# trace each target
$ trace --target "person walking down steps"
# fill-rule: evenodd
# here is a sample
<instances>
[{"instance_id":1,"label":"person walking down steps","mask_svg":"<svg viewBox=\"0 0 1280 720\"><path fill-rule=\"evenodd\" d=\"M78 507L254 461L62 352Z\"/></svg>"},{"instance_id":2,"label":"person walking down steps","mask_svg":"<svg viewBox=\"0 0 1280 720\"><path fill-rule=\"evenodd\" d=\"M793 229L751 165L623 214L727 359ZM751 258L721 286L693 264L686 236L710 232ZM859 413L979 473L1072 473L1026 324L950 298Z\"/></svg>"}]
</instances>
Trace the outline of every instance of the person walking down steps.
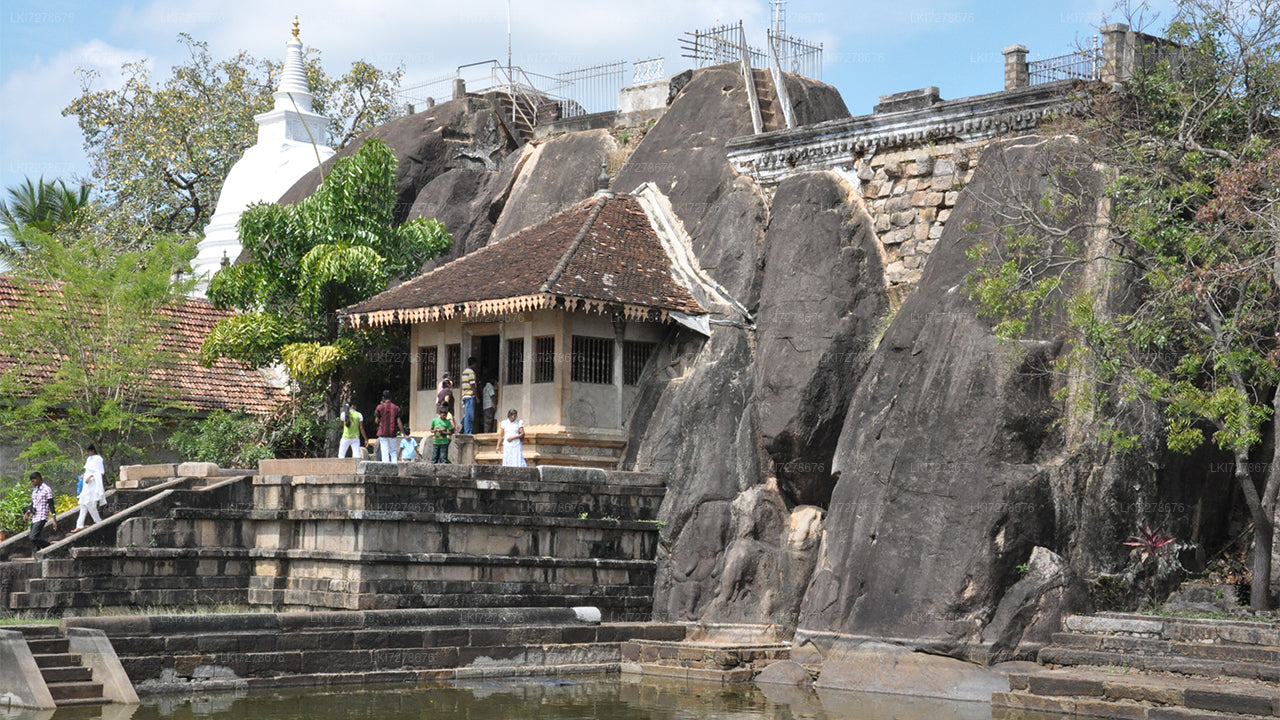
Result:
<instances>
[{"instance_id":1,"label":"person walking down steps","mask_svg":"<svg viewBox=\"0 0 1280 720\"><path fill-rule=\"evenodd\" d=\"M37 471L30 475L31 488L31 503L24 511L24 515L30 518L30 524L29 538L32 548L33 556L38 552L51 544L47 541L43 540L41 536L46 523L51 524L53 530L57 532L57 522L54 510L54 498L52 490L48 484L44 483L41 473Z\"/></svg>"},{"instance_id":2,"label":"person walking down steps","mask_svg":"<svg viewBox=\"0 0 1280 720\"><path fill-rule=\"evenodd\" d=\"M104 481L105 470L102 457L98 454L94 445L90 444L87 448L88 454L83 470L82 479L82 485L78 493L79 513L76 526L70 533L76 533L85 528L86 515L92 517L94 524L100 523L101 519L98 507L106 504Z\"/></svg>"}]
</instances>

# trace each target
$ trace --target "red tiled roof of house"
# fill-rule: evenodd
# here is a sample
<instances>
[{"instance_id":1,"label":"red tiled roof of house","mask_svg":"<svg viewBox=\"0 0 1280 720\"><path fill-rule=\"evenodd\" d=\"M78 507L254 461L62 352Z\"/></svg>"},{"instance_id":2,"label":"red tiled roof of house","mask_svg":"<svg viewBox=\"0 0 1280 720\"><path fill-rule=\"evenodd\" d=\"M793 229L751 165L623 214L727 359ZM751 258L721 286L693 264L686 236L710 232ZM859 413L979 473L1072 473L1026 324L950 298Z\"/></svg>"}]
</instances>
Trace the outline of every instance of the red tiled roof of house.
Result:
<instances>
[{"instance_id":1,"label":"red tiled roof of house","mask_svg":"<svg viewBox=\"0 0 1280 720\"><path fill-rule=\"evenodd\" d=\"M455 315L491 315L550 307L584 310L622 312L633 320L674 311L690 314L705 314L692 295L673 278L670 260L641 205L630 195L602 196L591 198L537 225L524 229L340 312L355 325L380 325L431 321Z\"/></svg>"},{"instance_id":2,"label":"red tiled roof of house","mask_svg":"<svg viewBox=\"0 0 1280 720\"><path fill-rule=\"evenodd\" d=\"M177 402L199 411L223 410L265 415L286 399L286 392L261 372L231 359L219 359L209 368L199 364L199 348L214 324L233 313L217 309L204 299L186 298L170 309L171 329L161 341L161 347L174 353L176 362L156 369L150 374L151 382L165 400ZM57 361L47 352L42 358L37 344L23 360L22 377L24 382L37 383L50 380L57 368ZM0 276L0 311L19 309L24 305L23 287L8 277ZM0 373L7 372L19 363L19 359L0 355ZM49 284L36 289L43 294L57 290L57 285Z\"/></svg>"}]
</instances>

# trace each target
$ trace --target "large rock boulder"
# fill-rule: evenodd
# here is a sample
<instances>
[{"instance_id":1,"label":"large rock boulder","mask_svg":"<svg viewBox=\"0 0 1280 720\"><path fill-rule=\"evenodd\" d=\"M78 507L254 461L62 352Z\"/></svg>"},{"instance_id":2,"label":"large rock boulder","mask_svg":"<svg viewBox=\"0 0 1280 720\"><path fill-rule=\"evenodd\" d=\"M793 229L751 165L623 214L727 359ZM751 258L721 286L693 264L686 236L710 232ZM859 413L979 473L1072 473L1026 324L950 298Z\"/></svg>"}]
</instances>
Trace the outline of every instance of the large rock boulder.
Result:
<instances>
[{"instance_id":1,"label":"large rock boulder","mask_svg":"<svg viewBox=\"0 0 1280 720\"><path fill-rule=\"evenodd\" d=\"M832 468L837 481L830 505L818 567L807 591L799 622L803 628L865 636L931 638L943 645L973 643L1037 546L1053 547L1056 516L1049 465L1062 465L1066 454L1053 394L1057 387L1052 365L1064 348L1051 325L1041 328L1043 341L1029 341L1017 348L1001 345L966 295L964 281L974 264L964 253L973 243L1001 237L1003 225L993 206L1033 208L1051 190L1044 166L1074 172L1099 198L1102 183L1069 142L1030 138L989 147L969 189L963 193L916 291L906 300L877 348L851 400ZM1077 206L1075 221L1093 217L1098 208L1090 199ZM1086 248L1089 241L1082 224L1073 240Z\"/></svg>"},{"instance_id":2,"label":"large rock boulder","mask_svg":"<svg viewBox=\"0 0 1280 720\"><path fill-rule=\"evenodd\" d=\"M504 157L517 148L517 144L506 131L488 100L467 97L437 105L421 112L399 118L370 130L341 149L320 168L305 175L279 199L280 204L293 204L311 194L319 184L320 176L337 160L354 155L368 138L378 138L387 143L397 157L396 184L397 206L395 218L398 223L406 220L419 194L428 183L453 169L469 169L496 172Z\"/></svg>"},{"instance_id":3,"label":"large rock boulder","mask_svg":"<svg viewBox=\"0 0 1280 720\"><path fill-rule=\"evenodd\" d=\"M660 120L650 129L614 181L614 190L628 193L645 182L653 182L670 200L673 208L689 233L701 265L740 302L751 308L756 304L759 289L764 223L767 216L767 202L752 180L738 175L729 163L725 149L726 140L754 132L745 85L736 65L722 65L695 71Z\"/></svg>"},{"instance_id":4,"label":"large rock boulder","mask_svg":"<svg viewBox=\"0 0 1280 720\"><path fill-rule=\"evenodd\" d=\"M889 310L881 246L872 229L873 223L852 187L835 172L812 172L789 177L780 184L774 196L772 218L765 240L766 263L757 322L755 397L762 441L772 460L781 491L789 503L825 506L830 499L832 459L853 391L869 359L869 346Z\"/></svg>"},{"instance_id":5,"label":"large rock boulder","mask_svg":"<svg viewBox=\"0 0 1280 720\"><path fill-rule=\"evenodd\" d=\"M566 133L530 143L521 158L516 178L507 198L504 209L493 230L493 239L500 239L529 226L539 223L589 197L596 191L602 164L616 148L616 143L606 130L598 129Z\"/></svg>"}]
</instances>

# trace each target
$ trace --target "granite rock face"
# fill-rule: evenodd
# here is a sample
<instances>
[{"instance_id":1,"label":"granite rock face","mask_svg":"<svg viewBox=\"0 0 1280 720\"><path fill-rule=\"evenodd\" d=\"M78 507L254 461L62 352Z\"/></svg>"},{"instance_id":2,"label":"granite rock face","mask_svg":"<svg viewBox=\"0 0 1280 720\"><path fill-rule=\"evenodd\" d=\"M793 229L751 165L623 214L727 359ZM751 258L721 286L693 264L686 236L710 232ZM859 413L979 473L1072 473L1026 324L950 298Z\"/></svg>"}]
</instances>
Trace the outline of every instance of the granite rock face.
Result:
<instances>
[{"instance_id":1,"label":"granite rock face","mask_svg":"<svg viewBox=\"0 0 1280 720\"><path fill-rule=\"evenodd\" d=\"M872 231L871 220L847 182L833 172L797 174L781 183L774 196L772 219L766 237L766 262L757 323L755 395L762 442L771 459L780 488L790 504L826 505L830 498L832 458L853 390L869 359L868 347L889 310L880 245Z\"/></svg>"},{"instance_id":2,"label":"granite rock face","mask_svg":"<svg viewBox=\"0 0 1280 720\"><path fill-rule=\"evenodd\" d=\"M529 144L527 153L520 159L520 165L502 213L493 229L493 239L500 239L524 228L538 223L592 195L596 191L602 163L617 144L606 130L585 130L555 136Z\"/></svg>"},{"instance_id":3,"label":"granite rock face","mask_svg":"<svg viewBox=\"0 0 1280 720\"><path fill-rule=\"evenodd\" d=\"M440 104L415 114L399 118L370 130L340 150L321 167L325 172L337 160L353 155L367 138L380 138L391 148L398 160L396 175L397 210L395 216L398 223L406 220L419 194L428 183L453 169L469 169L496 172L503 158L518 147L500 123L489 101L477 98L465 98ZM299 180L278 202L292 204L311 194L319 184L320 170L313 170Z\"/></svg>"},{"instance_id":4,"label":"granite rock face","mask_svg":"<svg viewBox=\"0 0 1280 720\"><path fill-rule=\"evenodd\" d=\"M1013 348L1001 346L964 292L964 278L973 266L964 253L979 238L998 237L997 219L987 202L1015 208L1035 203L1048 189L1046 176L1036 173L1045 163L1066 169L1079 160L1068 142L1032 138L992 146L985 152L1003 155L988 167L1022 168L1013 174L980 172L956 208L957 220L948 225L916 291L905 301L876 350L852 398L835 456L833 474L839 478L832 497L818 566L805 597L800 623L805 628L881 637L930 637L959 644L973 642L1038 546L1052 545L1056 518L1050 467L1062 464L1065 453L1052 394L1056 387L1051 365L1063 348L1052 327L1041 328L1045 340ZM1102 182L1085 167L1075 167L1096 192ZM1087 247L1087 236L1073 239Z\"/></svg>"}]
</instances>

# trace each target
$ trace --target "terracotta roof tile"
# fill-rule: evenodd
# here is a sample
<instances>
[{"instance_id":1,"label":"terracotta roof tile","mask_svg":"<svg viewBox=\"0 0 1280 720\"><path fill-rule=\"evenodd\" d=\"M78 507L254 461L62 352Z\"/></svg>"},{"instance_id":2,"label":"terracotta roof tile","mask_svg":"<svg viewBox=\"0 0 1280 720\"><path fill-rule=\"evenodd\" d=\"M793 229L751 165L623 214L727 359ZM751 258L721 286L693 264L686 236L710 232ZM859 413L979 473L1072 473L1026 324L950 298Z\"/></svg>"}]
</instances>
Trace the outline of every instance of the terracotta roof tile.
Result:
<instances>
[{"instance_id":1,"label":"terracotta roof tile","mask_svg":"<svg viewBox=\"0 0 1280 720\"><path fill-rule=\"evenodd\" d=\"M164 392L165 398L183 403L195 409L204 411L221 410L266 414L287 398L285 390L271 382L262 372L232 360L220 359L207 368L199 364L199 349L205 337L215 324L233 313L217 309L205 299L187 298L168 311L173 322L171 331L162 339L162 347L175 353L176 363L153 370L151 378L158 391ZM51 379L57 367L53 357L41 358L38 354L39 348L34 346L22 373L26 382L37 383ZM0 276L0 309L17 309L23 306L22 288L8 277ZM0 355L0 373L6 372L19 363L18 359ZM57 285L45 285L38 292L47 293Z\"/></svg>"},{"instance_id":2,"label":"terracotta roof tile","mask_svg":"<svg viewBox=\"0 0 1280 720\"><path fill-rule=\"evenodd\" d=\"M357 323L386 324L427 320L456 315L456 306L466 306L465 314L481 314L509 300L512 309L557 306L561 303L592 307L621 306L630 314L676 311L697 315L706 312L672 276L669 259L639 202L629 195L590 198L540 224L522 230L340 312Z\"/></svg>"}]
</instances>

